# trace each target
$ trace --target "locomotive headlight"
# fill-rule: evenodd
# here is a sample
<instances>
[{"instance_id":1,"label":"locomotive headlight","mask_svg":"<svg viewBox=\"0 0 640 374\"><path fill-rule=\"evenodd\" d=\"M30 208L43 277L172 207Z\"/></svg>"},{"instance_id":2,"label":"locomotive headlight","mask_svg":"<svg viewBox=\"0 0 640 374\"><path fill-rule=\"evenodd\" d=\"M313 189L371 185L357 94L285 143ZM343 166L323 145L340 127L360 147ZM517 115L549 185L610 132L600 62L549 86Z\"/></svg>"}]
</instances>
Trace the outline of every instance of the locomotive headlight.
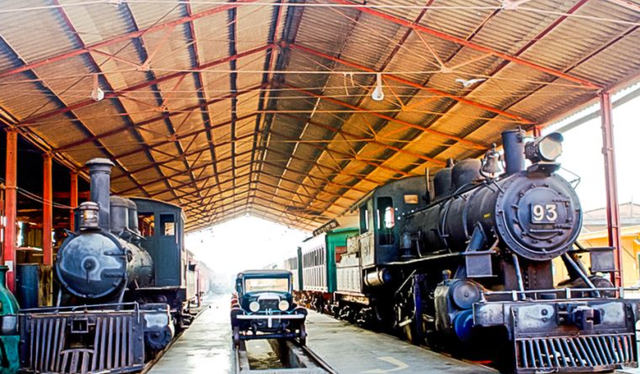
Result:
<instances>
[{"instance_id":1,"label":"locomotive headlight","mask_svg":"<svg viewBox=\"0 0 640 374\"><path fill-rule=\"evenodd\" d=\"M94 202L89 201L81 203L78 209L80 214L79 221L79 227L82 229L95 229L99 228L99 208L98 204Z\"/></svg>"},{"instance_id":2,"label":"locomotive headlight","mask_svg":"<svg viewBox=\"0 0 640 374\"><path fill-rule=\"evenodd\" d=\"M249 308L251 312L258 312L260 308L260 304L256 301L254 301L249 304Z\"/></svg>"},{"instance_id":3,"label":"locomotive headlight","mask_svg":"<svg viewBox=\"0 0 640 374\"><path fill-rule=\"evenodd\" d=\"M555 162L562 153L562 146L563 136L559 133L551 133L551 134L528 143L525 146L525 155L532 163L543 162Z\"/></svg>"},{"instance_id":4,"label":"locomotive headlight","mask_svg":"<svg viewBox=\"0 0 640 374\"><path fill-rule=\"evenodd\" d=\"M290 305L288 301L287 300L283 300L279 302L278 306L279 310L283 311L287 311L288 310Z\"/></svg>"}]
</instances>

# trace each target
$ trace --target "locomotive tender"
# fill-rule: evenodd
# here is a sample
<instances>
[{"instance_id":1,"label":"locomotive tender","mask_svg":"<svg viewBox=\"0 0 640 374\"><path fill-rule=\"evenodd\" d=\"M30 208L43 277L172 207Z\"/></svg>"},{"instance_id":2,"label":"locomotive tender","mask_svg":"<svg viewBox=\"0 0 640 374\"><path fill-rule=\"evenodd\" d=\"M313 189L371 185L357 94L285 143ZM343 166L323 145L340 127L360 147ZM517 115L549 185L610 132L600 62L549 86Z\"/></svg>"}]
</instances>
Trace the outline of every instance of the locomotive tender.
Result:
<instances>
[{"instance_id":1,"label":"locomotive tender","mask_svg":"<svg viewBox=\"0 0 640 374\"><path fill-rule=\"evenodd\" d=\"M636 325L638 310L637 302L622 298L624 289L614 287L608 277L614 273L614 247L582 249L576 241L582 226L582 210L573 186L559 175L562 136L556 133L525 143L523 130L503 132L504 157L492 148L482 160L463 160L440 170L434 177L434 195L427 188L427 178L411 177L391 182L374 190L356 204L360 219L359 235L349 239L347 252L336 262L337 290L332 296L338 315L375 327L388 326L415 342L454 350L479 351L487 347L481 342L492 341L503 371L519 373L609 371L621 366L637 366ZM560 257L571 278L554 286L552 261ZM581 261L580 254L590 255L589 271ZM532 163L525 169L525 157ZM506 170L501 173L501 160Z\"/></svg>"},{"instance_id":2,"label":"locomotive tender","mask_svg":"<svg viewBox=\"0 0 640 374\"><path fill-rule=\"evenodd\" d=\"M81 204L75 213L77 225L59 249L55 266L55 275L60 287L56 307L25 310L20 313L21 355L21 370L28 372L90 373L95 372L128 372L141 370L146 359L169 344L174 336L175 329L186 326L192 317L188 312L190 300L194 299L197 283L192 274L197 271L184 247L184 218L181 207L153 199L110 196L110 175L113 163L107 159L94 159L87 162L91 180L90 200Z\"/></svg>"}]
</instances>

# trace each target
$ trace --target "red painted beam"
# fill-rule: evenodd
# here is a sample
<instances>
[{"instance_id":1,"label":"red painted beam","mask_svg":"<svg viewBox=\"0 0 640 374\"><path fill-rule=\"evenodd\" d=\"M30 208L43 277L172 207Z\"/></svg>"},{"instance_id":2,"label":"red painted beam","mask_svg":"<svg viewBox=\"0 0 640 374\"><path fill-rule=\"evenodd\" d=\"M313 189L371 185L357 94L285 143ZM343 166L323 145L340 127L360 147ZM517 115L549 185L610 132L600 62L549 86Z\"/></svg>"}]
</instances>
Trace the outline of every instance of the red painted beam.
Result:
<instances>
[{"instance_id":1,"label":"red painted beam","mask_svg":"<svg viewBox=\"0 0 640 374\"><path fill-rule=\"evenodd\" d=\"M241 91L206 101L198 104L174 110L168 113L158 116L136 123L131 126L127 125L121 126L109 131L97 135L91 138L85 138L62 146L55 149L56 152L64 151L77 146L88 143L124 132L132 128L138 128L154 122L161 121L167 118L169 118L202 108L202 110L207 110L206 106L248 93L252 92L263 87L264 86L258 85L259 86L254 86Z\"/></svg>"},{"instance_id":2,"label":"red painted beam","mask_svg":"<svg viewBox=\"0 0 640 374\"><path fill-rule=\"evenodd\" d=\"M521 116L514 114L471 100L442 91L435 88L426 87L421 84L410 81L392 74L384 74L385 79L389 79L424 91L430 92L441 97L454 100L464 104L470 105L480 109L506 117L524 124L533 124L534 121L524 118ZM343 65L364 71L371 72L372 74L377 73L375 70L359 64L341 59L313 49L308 47L302 46L298 44L289 44L290 48L295 49L320 57L343 64Z\"/></svg>"},{"instance_id":3,"label":"red painted beam","mask_svg":"<svg viewBox=\"0 0 640 374\"><path fill-rule=\"evenodd\" d=\"M190 156L209 149L209 146L206 147L189 151L182 155L178 155L172 158L155 163L151 163L147 165L137 169L129 171L129 174L133 174L150 169L158 165L163 165L172 162L181 160L182 156ZM178 140L199 134L206 131L206 129L202 128L177 137ZM124 158L144 151L144 149L138 149L116 156L119 158ZM172 140L167 140L162 142L156 143L150 146L150 149L162 145L172 143ZM213 130L226 125L231 121L227 121L212 127ZM112 178L112 181L127 177L128 176L123 174ZM232 142L222 142L213 146L221 146L230 144ZM241 120L255 116L255 114L240 117ZM244 136L239 139L242 140L249 136ZM219 162L222 160L218 160L215 162Z\"/></svg>"},{"instance_id":4,"label":"red painted beam","mask_svg":"<svg viewBox=\"0 0 640 374\"><path fill-rule=\"evenodd\" d=\"M366 7L348 0L327 0L335 4L348 5L351 9L356 9L373 16L414 30L420 32L476 50L482 52L487 53L512 62L579 84L586 88L597 90L603 88L591 82L535 63L521 59L516 56L500 52L488 47L483 46L461 38L456 37L428 27L385 13L379 11L375 9Z\"/></svg>"},{"instance_id":5,"label":"red painted beam","mask_svg":"<svg viewBox=\"0 0 640 374\"><path fill-rule=\"evenodd\" d=\"M5 209L6 223L4 237L3 264L9 268L6 277L6 283L8 288L11 292L15 292L15 271L17 232L16 228L17 210L17 163L18 151L17 147L18 133L16 129L12 128L7 130L6 150L5 199Z\"/></svg>"},{"instance_id":6,"label":"red painted beam","mask_svg":"<svg viewBox=\"0 0 640 374\"><path fill-rule=\"evenodd\" d=\"M244 57L267 50L273 45L266 45L251 50L204 64L194 68L186 72L178 72L166 75L149 81L143 82L127 88L105 94L104 100L115 98L127 93L131 92L157 84L166 81L182 77L183 75L190 74L194 71L200 71ZM68 106L28 118L21 122L18 126L24 126L48 118L99 103L92 99L88 99Z\"/></svg>"},{"instance_id":7,"label":"red painted beam","mask_svg":"<svg viewBox=\"0 0 640 374\"><path fill-rule=\"evenodd\" d=\"M160 182L168 181L172 178L179 176L184 175L192 171L203 169L211 165L205 164L196 167L192 167L191 170L182 170L177 172L173 174L158 178L151 181L140 184L143 188ZM148 197L153 197L166 192L173 192L171 191L177 187L175 186L171 187L173 188L155 192ZM134 187L124 190L118 192L122 194L126 194L134 191L138 188ZM230 156L215 161L219 163L222 162L229 161L231 158ZM250 150L238 153L236 156L242 156L250 153ZM218 176L229 172L232 169L221 171L217 174ZM157 166L155 165L149 165L143 168L144 170ZM122 175L112 179L112 181L119 179ZM187 185L192 184L190 181ZM183 184L181 187L187 186ZM162 163L158 163L159 166Z\"/></svg>"},{"instance_id":8,"label":"red painted beam","mask_svg":"<svg viewBox=\"0 0 640 374\"><path fill-rule=\"evenodd\" d=\"M430 92L438 96L445 98L450 99L503 116L525 124L533 124L534 121L524 118L516 114L514 114L471 100L442 91L435 88L427 87L392 74L384 74L385 79L389 79L424 91ZM323 53L314 49L297 44L289 44L288 46L292 49L298 50L339 63L346 66L360 70L369 72L374 74L379 72L365 66Z\"/></svg>"},{"instance_id":9,"label":"red painted beam","mask_svg":"<svg viewBox=\"0 0 640 374\"><path fill-rule=\"evenodd\" d=\"M284 86L313 97L319 98L332 103L354 110L369 114L385 120L398 123L402 125L414 128L424 132L450 139L472 148L484 150L488 148L481 144L470 141L457 136L451 135L416 124L412 123L393 117L360 107L332 98L309 91L292 85L284 84Z\"/></svg>"},{"instance_id":10,"label":"red painted beam","mask_svg":"<svg viewBox=\"0 0 640 374\"><path fill-rule=\"evenodd\" d=\"M602 92L600 96L601 117L602 125L603 145L602 152L604 156L605 179L607 203L606 212L609 246L614 247L616 254L616 270L613 281L616 287L624 286L623 269L623 249L620 234L620 220L617 189L617 180L615 156L615 150L613 126L612 113L612 106L609 92Z\"/></svg>"},{"instance_id":11,"label":"red painted beam","mask_svg":"<svg viewBox=\"0 0 640 374\"><path fill-rule=\"evenodd\" d=\"M543 37L551 32L572 14L576 12L585 4L590 0L580 0L564 14L558 18L522 47L513 55L519 56L525 52L531 47L541 40L543 39ZM497 74L509 64L509 61L504 60L492 71L487 75L494 76ZM508 105L509 106L503 110L507 110L522 100L532 95L538 90L536 89L527 96L523 97ZM476 85L473 90L466 94L468 95L477 91L480 87L487 83L490 80L486 80ZM447 109L447 113L453 109L453 105ZM565 75L569 71L566 69L562 71ZM532 126L535 132L537 125ZM477 36L477 32L473 34ZM556 77L553 80L560 78ZM457 53L452 56L453 58Z\"/></svg>"},{"instance_id":12,"label":"red painted beam","mask_svg":"<svg viewBox=\"0 0 640 374\"><path fill-rule=\"evenodd\" d=\"M405 85L429 92L441 97L450 99L494 113L504 116L524 124L533 124L533 121L511 113L480 103L433 88L423 86L422 84L416 83L392 74L384 74L385 79L393 80ZM374 74L379 72L375 70L362 65L329 55L311 48L296 44L287 44L291 49L298 50L339 63L346 66Z\"/></svg>"},{"instance_id":13,"label":"red painted beam","mask_svg":"<svg viewBox=\"0 0 640 374\"><path fill-rule=\"evenodd\" d=\"M361 141L365 141L375 145L420 159L427 162L434 162L436 165L445 166L445 162L437 159L405 150L400 148L363 137L331 126L322 124L318 122L309 120L289 114L280 114L280 115L297 120L303 123L307 123L313 126L317 127L348 137L352 138L354 142Z\"/></svg>"},{"instance_id":14,"label":"red painted beam","mask_svg":"<svg viewBox=\"0 0 640 374\"><path fill-rule=\"evenodd\" d=\"M195 14L190 15L171 21L154 25L148 28L132 32L86 46L85 48L78 49L54 56L32 63L8 70L0 73L0 79L9 76L44 66L70 58L91 52L93 50L99 49L111 45L127 41L131 39L142 37L144 35L173 28L179 25L203 18L235 8L244 4L257 2L259 0L238 0L238 1L206 10Z\"/></svg>"}]
</instances>

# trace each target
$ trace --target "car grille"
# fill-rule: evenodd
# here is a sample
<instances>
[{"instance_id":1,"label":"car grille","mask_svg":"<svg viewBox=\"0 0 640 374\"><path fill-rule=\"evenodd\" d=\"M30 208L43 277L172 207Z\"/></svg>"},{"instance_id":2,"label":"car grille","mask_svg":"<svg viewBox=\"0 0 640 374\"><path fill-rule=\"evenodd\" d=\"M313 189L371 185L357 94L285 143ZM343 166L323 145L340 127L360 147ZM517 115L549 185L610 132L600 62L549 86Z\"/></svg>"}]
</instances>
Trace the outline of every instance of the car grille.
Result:
<instances>
[{"instance_id":1,"label":"car grille","mask_svg":"<svg viewBox=\"0 0 640 374\"><path fill-rule=\"evenodd\" d=\"M260 310L263 311L270 309L275 311L279 310L278 308L279 300L275 300L272 299L268 300L260 300L259 302L260 306Z\"/></svg>"}]
</instances>

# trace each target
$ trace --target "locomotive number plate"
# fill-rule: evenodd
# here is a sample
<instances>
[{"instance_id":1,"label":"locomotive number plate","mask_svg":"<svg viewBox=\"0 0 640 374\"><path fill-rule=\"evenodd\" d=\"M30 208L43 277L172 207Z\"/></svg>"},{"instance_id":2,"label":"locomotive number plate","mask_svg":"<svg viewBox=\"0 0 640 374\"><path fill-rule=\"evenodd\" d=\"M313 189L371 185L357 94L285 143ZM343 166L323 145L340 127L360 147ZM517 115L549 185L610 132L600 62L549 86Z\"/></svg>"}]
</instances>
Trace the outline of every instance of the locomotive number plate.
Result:
<instances>
[{"instance_id":1,"label":"locomotive number plate","mask_svg":"<svg viewBox=\"0 0 640 374\"><path fill-rule=\"evenodd\" d=\"M556 222L558 218L558 214L557 205L553 203L547 203L543 204L531 204L531 222L534 224L551 224Z\"/></svg>"}]
</instances>

